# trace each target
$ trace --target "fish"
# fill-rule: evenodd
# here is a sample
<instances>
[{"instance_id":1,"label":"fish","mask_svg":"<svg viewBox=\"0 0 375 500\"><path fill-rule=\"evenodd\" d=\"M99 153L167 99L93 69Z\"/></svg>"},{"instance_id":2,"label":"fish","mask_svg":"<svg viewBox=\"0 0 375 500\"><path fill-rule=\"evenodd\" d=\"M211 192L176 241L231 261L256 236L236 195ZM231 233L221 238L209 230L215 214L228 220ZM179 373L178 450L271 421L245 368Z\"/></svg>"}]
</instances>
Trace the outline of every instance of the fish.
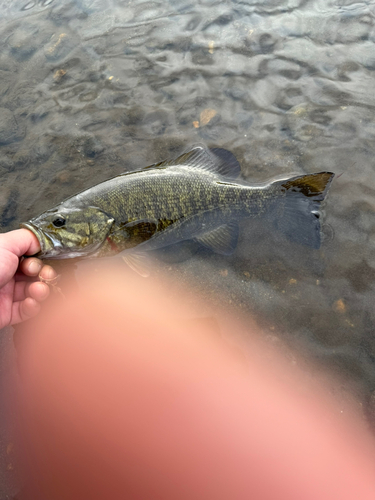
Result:
<instances>
[{"instance_id":1,"label":"fish","mask_svg":"<svg viewBox=\"0 0 375 500\"><path fill-rule=\"evenodd\" d=\"M240 179L241 167L235 156L230 151L220 148L209 148L199 144L174 159L160 162L136 171L126 172L83 191L73 196L20 226L33 232L39 241L41 250L36 256L42 259L55 259L105 257L120 254L130 267L143 276L149 275L146 263L148 252L164 248L177 243L192 240L219 254L230 255L236 249L239 233L239 223L241 219L259 217L272 212L275 226L291 241L317 249L322 244L320 206L326 196L334 176L333 172L320 172L274 180L263 184L251 185Z\"/></svg>"}]
</instances>

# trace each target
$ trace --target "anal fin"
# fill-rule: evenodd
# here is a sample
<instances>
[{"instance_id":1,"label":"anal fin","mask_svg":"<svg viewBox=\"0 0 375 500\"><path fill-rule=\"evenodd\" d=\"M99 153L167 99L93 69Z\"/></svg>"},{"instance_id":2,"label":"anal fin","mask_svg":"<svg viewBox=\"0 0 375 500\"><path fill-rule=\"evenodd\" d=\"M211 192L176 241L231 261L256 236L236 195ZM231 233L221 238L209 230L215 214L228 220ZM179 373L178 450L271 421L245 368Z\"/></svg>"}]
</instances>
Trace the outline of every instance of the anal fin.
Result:
<instances>
[{"instance_id":1,"label":"anal fin","mask_svg":"<svg viewBox=\"0 0 375 500\"><path fill-rule=\"evenodd\" d=\"M238 223L230 223L228 224L222 225L215 229L195 238L195 240L202 244L207 248L219 254L225 255L229 255L233 253L237 245L239 232Z\"/></svg>"}]
</instances>

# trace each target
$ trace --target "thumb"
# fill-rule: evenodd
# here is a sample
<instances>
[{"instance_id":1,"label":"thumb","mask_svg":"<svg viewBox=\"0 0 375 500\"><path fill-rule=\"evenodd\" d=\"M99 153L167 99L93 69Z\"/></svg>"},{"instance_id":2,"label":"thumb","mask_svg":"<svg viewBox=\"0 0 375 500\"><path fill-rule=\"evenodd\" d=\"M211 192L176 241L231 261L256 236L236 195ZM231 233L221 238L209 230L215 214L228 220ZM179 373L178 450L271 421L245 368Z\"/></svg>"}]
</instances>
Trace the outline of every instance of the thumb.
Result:
<instances>
[{"instance_id":1,"label":"thumb","mask_svg":"<svg viewBox=\"0 0 375 500\"><path fill-rule=\"evenodd\" d=\"M38 240L36 236L30 231L26 229L20 229L4 233L0 235L0 247L5 249L9 251L18 257L20 257L23 255L33 255L40 251L40 245Z\"/></svg>"}]
</instances>

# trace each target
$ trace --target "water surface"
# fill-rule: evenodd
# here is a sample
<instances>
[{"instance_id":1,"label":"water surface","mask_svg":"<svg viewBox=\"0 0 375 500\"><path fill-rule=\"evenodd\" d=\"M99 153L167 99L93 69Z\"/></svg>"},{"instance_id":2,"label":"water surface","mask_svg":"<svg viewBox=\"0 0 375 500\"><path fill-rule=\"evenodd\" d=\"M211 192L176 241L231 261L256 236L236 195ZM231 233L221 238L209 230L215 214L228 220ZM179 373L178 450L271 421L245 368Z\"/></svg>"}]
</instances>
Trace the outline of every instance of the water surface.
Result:
<instances>
[{"instance_id":1,"label":"water surface","mask_svg":"<svg viewBox=\"0 0 375 500\"><path fill-rule=\"evenodd\" d=\"M230 149L241 163L243 178L250 182L262 182L277 176L326 170L342 175L335 178L325 205L326 240L318 251L292 244L263 224L242 223L239 246L232 257L222 257L203 250L184 262L162 264L178 283L191 282L209 298L216 297L222 308L233 307L254 314L266 335L277 336L343 377L343 384L351 388L368 415L375 412L375 349L374 324L375 232L375 45L375 2L314 0L266 1L111 1L91 0L63 1L0 1L0 222L2 231L9 230L78 191L116 175L177 155L194 142Z\"/></svg>"}]
</instances>

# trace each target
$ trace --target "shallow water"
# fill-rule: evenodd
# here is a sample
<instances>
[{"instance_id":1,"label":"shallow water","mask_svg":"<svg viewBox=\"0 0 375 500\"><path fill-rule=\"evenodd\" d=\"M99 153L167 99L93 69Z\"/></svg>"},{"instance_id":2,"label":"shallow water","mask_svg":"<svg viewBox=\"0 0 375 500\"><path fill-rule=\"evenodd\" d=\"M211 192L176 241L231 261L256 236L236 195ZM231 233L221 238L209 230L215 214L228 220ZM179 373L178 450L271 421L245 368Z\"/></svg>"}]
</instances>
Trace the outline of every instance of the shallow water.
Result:
<instances>
[{"instance_id":1,"label":"shallow water","mask_svg":"<svg viewBox=\"0 0 375 500\"><path fill-rule=\"evenodd\" d=\"M275 176L328 170L343 175L335 178L325 205L326 238L319 252L292 244L261 224L242 223L239 246L232 257L222 257L203 251L183 262L164 265L175 280L194 283L208 297L220 297L221 307L232 306L252 313L268 335L277 335L343 377L370 413L375 414L375 348L374 325L375 233L375 27L375 2L314 0L266 1L105 1L97 0L57 1L21 1L0 0L0 228L7 231L78 191L116 175L174 156L196 142L231 150L241 163L243 178L250 182L266 181Z\"/></svg>"}]
</instances>

